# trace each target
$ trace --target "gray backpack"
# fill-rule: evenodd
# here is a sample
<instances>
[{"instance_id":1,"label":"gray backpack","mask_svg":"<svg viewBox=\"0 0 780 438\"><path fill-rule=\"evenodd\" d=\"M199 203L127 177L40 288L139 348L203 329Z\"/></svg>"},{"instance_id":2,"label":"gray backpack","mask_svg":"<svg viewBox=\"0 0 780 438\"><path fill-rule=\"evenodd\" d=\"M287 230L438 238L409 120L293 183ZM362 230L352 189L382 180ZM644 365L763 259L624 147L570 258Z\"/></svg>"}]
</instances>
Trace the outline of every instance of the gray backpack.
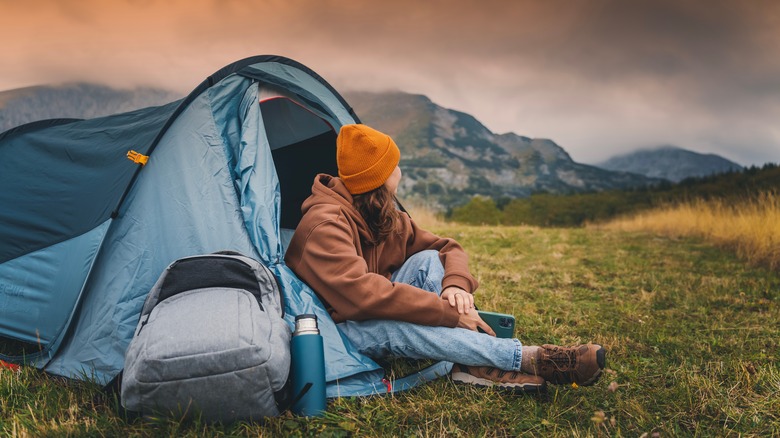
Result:
<instances>
[{"instance_id":1,"label":"gray backpack","mask_svg":"<svg viewBox=\"0 0 780 438\"><path fill-rule=\"evenodd\" d=\"M135 333L126 353L121 389L122 404L128 410L145 414L152 413L172 414L179 418L198 416L207 422L218 421L251 420L278 415L290 405L290 329L283 319L283 305L280 289L273 274L261 263L237 253L223 252L180 259L168 266L150 292L144 304Z\"/></svg>"}]
</instances>

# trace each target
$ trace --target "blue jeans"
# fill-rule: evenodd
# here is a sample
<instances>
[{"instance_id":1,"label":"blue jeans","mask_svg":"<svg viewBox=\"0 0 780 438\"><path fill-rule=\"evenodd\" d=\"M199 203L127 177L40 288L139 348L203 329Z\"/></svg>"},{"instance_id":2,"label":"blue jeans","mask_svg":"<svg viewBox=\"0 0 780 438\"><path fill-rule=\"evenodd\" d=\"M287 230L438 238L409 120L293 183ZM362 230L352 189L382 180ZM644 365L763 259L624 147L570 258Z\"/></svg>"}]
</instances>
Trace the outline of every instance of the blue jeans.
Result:
<instances>
[{"instance_id":1,"label":"blue jeans","mask_svg":"<svg viewBox=\"0 0 780 438\"><path fill-rule=\"evenodd\" d=\"M346 321L337 325L340 330L362 354L372 358L379 359L390 356L396 356L417 359L430 359L447 361L470 366L492 366L503 370L520 371L522 346L518 339L503 339L461 328L435 327L391 320L370 320L368 321ZM441 296L444 271L437 251L427 250L411 256L398 271L393 274L392 281L407 283Z\"/></svg>"}]
</instances>

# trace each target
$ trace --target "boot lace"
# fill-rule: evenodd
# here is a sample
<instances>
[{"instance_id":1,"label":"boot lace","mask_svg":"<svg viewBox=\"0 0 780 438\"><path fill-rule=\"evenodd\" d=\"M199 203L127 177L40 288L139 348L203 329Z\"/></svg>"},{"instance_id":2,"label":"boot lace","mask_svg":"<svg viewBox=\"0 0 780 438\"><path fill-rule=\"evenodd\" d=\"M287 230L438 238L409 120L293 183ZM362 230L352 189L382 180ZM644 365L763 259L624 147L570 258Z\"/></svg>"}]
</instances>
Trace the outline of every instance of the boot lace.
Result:
<instances>
[{"instance_id":1,"label":"boot lace","mask_svg":"<svg viewBox=\"0 0 780 438\"><path fill-rule=\"evenodd\" d=\"M545 349L546 354L543 357L545 362L551 363L558 371L572 371L576 363L576 353L572 349L555 346L555 347Z\"/></svg>"}]
</instances>

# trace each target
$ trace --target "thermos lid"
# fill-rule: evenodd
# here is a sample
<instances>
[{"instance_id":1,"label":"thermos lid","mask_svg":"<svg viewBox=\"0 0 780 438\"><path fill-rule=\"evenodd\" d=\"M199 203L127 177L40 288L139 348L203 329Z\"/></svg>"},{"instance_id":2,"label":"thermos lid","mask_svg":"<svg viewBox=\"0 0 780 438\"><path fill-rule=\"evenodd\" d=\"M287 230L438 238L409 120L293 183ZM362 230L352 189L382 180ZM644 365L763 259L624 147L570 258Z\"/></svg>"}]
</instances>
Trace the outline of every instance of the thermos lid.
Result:
<instances>
[{"instance_id":1,"label":"thermos lid","mask_svg":"<svg viewBox=\"0 0 780 438\"><path fill-rule=\"evenodd\" d=\"M295 321L295 331L292 336L308 334L320 334L318 327L316 315L312 314L303 314L296 316Z\"/></svg>"},{"instance_id":2,"label":"thermos lid","mask_svg":"<svg viewBox=\"0 0 780 438\"><path fill-rule=\"evenodd\" d=\"M302 314L296 316L295 319L296 322L301 319L314 319L315 321L317 320L317 316L314 314Z\"/></svg>"}]
</instances>

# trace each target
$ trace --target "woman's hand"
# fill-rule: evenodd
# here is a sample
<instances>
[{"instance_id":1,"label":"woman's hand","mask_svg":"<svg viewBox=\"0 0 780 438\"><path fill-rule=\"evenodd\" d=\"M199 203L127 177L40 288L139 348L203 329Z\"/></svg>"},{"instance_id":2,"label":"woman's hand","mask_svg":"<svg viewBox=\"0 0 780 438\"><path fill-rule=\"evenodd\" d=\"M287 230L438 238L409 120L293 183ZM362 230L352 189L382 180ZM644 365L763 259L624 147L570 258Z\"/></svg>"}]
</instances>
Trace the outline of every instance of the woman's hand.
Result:
<instances>
[{"instance_id":1,"label":"woman's hand","mask_svg":"<svg viewBox=\"0 0 780 438\"><path fill-rule=\"evenodd\" d=\"M457 327L464 328L469 330L476 331L479 327L488 334L495 337L496 335L493 329L479 316L477 311L465 314L460 314Z\"/></svg>"},{"instance_id":2,"label":"woman's hand","mask_svg":"<svg viewBox=\"0 0 780 438\"><path fill-rule=\"evenodd\" d=\"M473 295L458 287L454 286L450 286L442 291L441 298L447 300L452 307L457 307L459 314L467 314L474 308L474 300Z\"/></svg>"}]
</instances>

